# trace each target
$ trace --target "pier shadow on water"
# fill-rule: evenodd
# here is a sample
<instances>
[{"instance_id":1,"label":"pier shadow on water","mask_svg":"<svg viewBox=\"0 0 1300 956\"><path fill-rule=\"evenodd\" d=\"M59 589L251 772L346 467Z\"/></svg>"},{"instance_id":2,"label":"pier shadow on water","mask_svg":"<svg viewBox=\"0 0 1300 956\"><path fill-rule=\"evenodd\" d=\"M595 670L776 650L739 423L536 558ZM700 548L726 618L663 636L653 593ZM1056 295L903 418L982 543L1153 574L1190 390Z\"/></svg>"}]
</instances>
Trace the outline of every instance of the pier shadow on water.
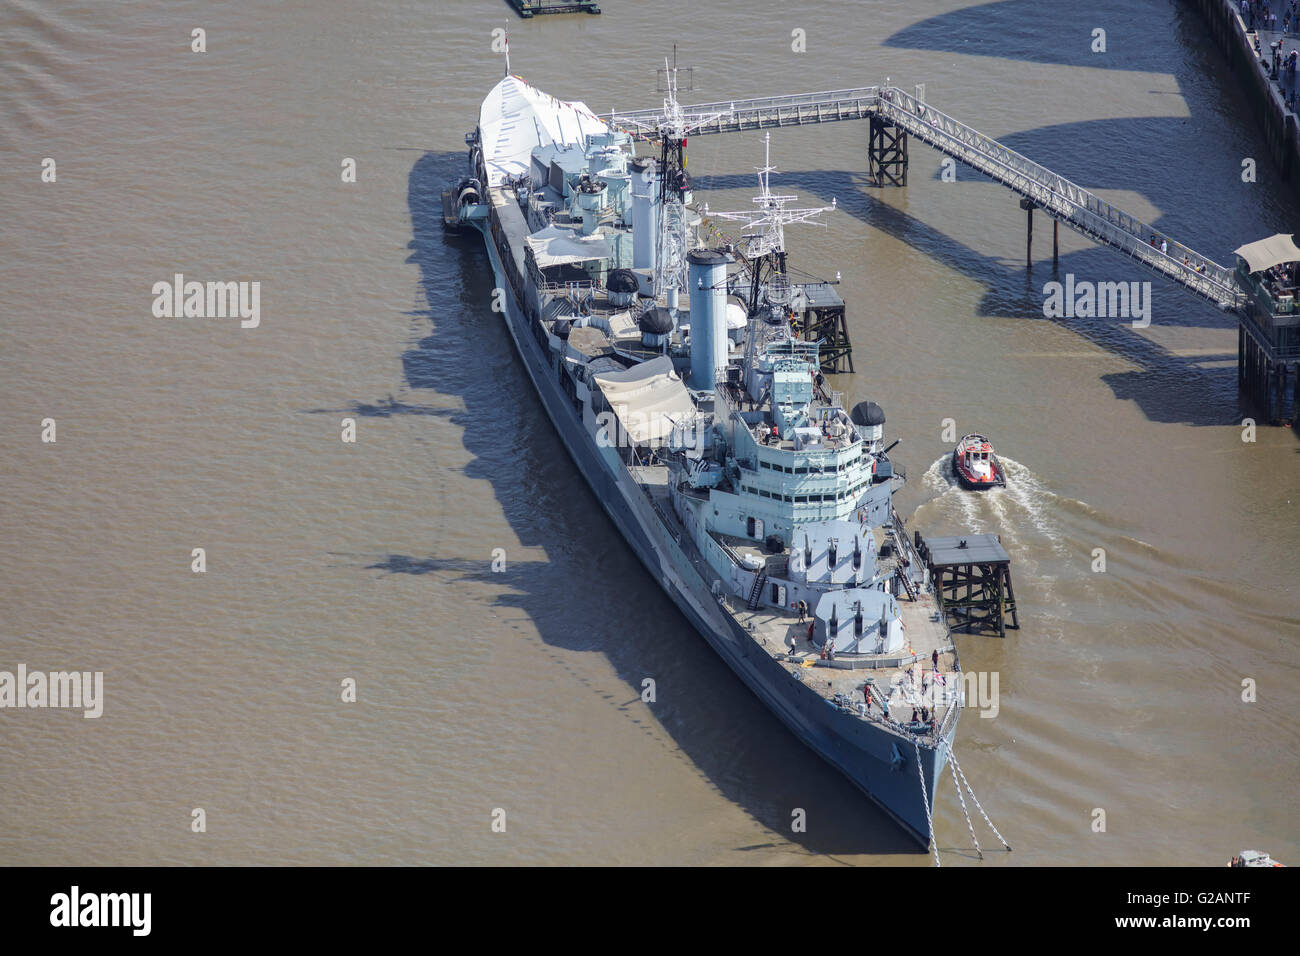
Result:
<instances>
[{"instance_id":1,"label":"pier shadow on water","mask_svg":"<svg viewBox=\"0 0 1300 956\"><path fill-rule=\"evenodd\" d=\"M1043 286L1073 273L1078 281L1150 281L1153 325L1236 329L1237 322L1174 283L1125 259L1118 251L1100 245L1060 255L1058 268L1039 257L1028 271L1023 263L984 253L882 199L897 187L873 187L864 172L840 170L808 170L780 173L781 186L814 203L838 199L838 210L905 244L986 289L970 322L989 317L1053 323L1135 366L1129 370L1099 376L1120 400L1134 402L1151 421L1210 426L1230 424L1240 420L1236 389L1235 351L1218 355L1178 355L1132 327L1129 319L1045 317ZM752 175L700 176L699 189L752 189ZM1035 250L1039 256L1051 246L1050 220L1041 214L1036 216ZM959 167L958 181L944 187L956 189L975 181L992 182L966 167ZM1085 188L1113 188L1084 179ZM1016 210L1015 225L1023 231L1023 214ZM889 321L867 314L858 322ZM1205 367L1205 363L1231 361L1231 366ZM1007 190L1005 203L1012 207L1017 198Z\"/></svg>"},{"instance_id":2,"label":"pier shadow on water","mask_svg":"<svg viewBox=\"0 0 1300 956\"><path fill-rule=\"evenodd\" d=\"M506 574L492 574L486 562L458 554L411 555L389 554L368 563L371 572L429 575L431 586L445 587L473 579L500 585L497 605L526 613L552 661L571 676L577 691L607 698L613 718L641 724L649 745L664 747L666 733L680 758L718 792L772 832L773 842L734 848L738 852L775 848L829 855L923 853L881 810L801 743L743 686L650 576L601 509L543 412L500 316L490 309L493 275L479 236L447 236L441 226L440 189L463 168L463 154L427 153L416 162L409 176L409 207L414 232L409 261L419 267L430 331L401 357L406 383L416 393L427 390L459 399L464 408L448 414L471 457L463 473L491 490L523 548L545 552L545 560L511 562ZM568 664L573 651L604 653L623 687L599 688ZM657 702L648 707L639 700L645 676L656 678ZM797 807L807 810L808 833L791 833L791 813ZM505 640L534 640L520 629L494 637Z\"/></svg>"},{"instance_id":3,"label":"pier shadow on water","mask_svg":"<svg viewBox=\"0 0 1300 956\"><path fill-rule=\"evenodd\" d=\"M1039 0L996 0L932 16L899 30L882 43L886 47L1091 70L1128 71L1172 77L1178 90L1149 90L1181 101L1189 115L1117 119L1044 127L1000 137L1001 142L1088 189L1137 189L1164 214L1151 225L1222 264L1233 265L1232 248L1276 232L1291 232L1299 206L1276 165L1241 84L1211 40L1205 21L1192 5L1171 0L1098 0L1094 3L1044 3ZM1120 339L1067 319L1081 335L1137 364L1137 370L1102 376L1117 398L1132 401L1153 421L1211 425L1236 423L1252 404L1236 393L1235 344L1226 355L1183 357L1169 353L1136 333ZM1115 265L1096 269L1100 280L1150 281L1157 294L1155 324L1236 328L1235 317L1219 314L1173 283L1119 262L1115 252ZM1072 256L1061 260L1061 272L1083 277L1093 258ZM1242 183L1242 156L1259 157L1258 183ZM1153 42L1152 30L1175 35L1177 42ZM979 116L957 116L979 129ZM943 110L942 95L931 89L936 107ZM963 168L964 179L978 175Z\"/></svg>"},{"instance_id":4,"label":"pier shadow on water","mask_svg":"<svg viewBox=\"0 0 1300 956\"><path fill-rule=\"evenodd\" d=\"M1175 2L1149 3L1121 0L1086 3L1039 0L996 0L933 16L907 26L884 41L886 47L1014 60L1048 65L1136 71L1169 71L1176 56L1167 45L1150 43L1150 31L1170 29L1182 5ZM1093 31L1104 30L1105 51L1093 49L1100 39Z\"/></svg>"}]
</instances>

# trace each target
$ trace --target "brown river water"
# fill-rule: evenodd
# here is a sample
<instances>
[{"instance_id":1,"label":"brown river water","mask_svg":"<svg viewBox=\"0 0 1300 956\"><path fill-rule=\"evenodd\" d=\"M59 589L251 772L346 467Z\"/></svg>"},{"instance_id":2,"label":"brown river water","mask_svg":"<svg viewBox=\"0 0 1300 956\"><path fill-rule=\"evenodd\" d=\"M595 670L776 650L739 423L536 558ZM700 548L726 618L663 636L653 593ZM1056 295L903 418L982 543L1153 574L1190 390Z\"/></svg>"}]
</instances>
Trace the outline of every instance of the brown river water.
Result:
<instances>
[{"instance_id":1,"label":"brown river water","mask_svg":"<svg viewBox=\"0 0 1300 956\"><path fill-rule=\"evenodd\" d=\"M438 190L462 170L465 135L504 67L490 31L509 28L512 70L547 92L603 111L659 105L655 69L673 49L694 74L685 102L923 81L929 101L1226 264L1239 244L1295 227L1297 206L1269 160L1248 103L1190 7L1174 0L853 2L605 2L603 15L516 19L504 2L12 3L0 10L0 150L4 175L0 349L0 669L103 671L103 717L56 709L0 709L0 862L34 864L452 863L931 864L887 818L765 711L677 612L604 516L539 409L490 299L493 282L481 242L442 234ZM1300 863L1300 660L1295 558L1300 549L1300 444L1289 429L1264 427L1243 442L1233 319L1113 252L1062 230L1059 274L1095 281L1151 281L1151 327L1113 318L1045 319L1042 286L1053 278L1050 227L1038 216L1032 270L1024 268L1024 215L1012 194L964 169L943 182L940 155L914 143L907 189L868 188L864 122L773 132L774 188L838 210L788 235L794 267L843 281L858 371L835 381L849 402L878 400L911 477L898 505L922 533L996 530L1011 553L1023 627L1006 638L959 637L964 667L999 674L998 716L964 715L955 750L984 807L1015 849L978 864L1220 864L1246 846ZM762 135L697 138L687 146L698 197L717 209L749 206ZM179 273L197 280L260 281L260 320L155 317L151 288ZM944 421L989 435L1009 461L1010 487L978 498L956 491L944 473ZM945 866L975 863L950 777L944 777L934 821ZM791 833L792 809L807 811L807 833ZM342 418L356 419L356 443L340 441ZM1258 182L1240 180L1247 157L1258 157ZM341 182L343 158L356 160L356 183ZM645 676L656 679L657 701L640 700ZM43 419L55 419L57 442L41 442ZM191 571L192 549L205 548L206 572ZM206 52L191 51L192 29L206 30Z\"/></svg>"}]
</instances>

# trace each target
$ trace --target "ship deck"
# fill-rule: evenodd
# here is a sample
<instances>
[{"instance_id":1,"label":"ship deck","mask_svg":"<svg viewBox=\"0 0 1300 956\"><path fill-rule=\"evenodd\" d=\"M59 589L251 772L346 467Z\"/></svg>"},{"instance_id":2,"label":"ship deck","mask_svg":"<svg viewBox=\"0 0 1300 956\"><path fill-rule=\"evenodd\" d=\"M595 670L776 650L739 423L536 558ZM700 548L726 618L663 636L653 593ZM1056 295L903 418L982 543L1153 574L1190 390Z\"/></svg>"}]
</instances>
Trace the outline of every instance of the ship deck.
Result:
<instances>
[{"instance_id":1,"label":"ship deck","mask_svg":"<svg viewBox=\"0 0 1300 956\"><path fill-rule=\"evenodd\" d=\"M723 606L770 654L783 661L788 672L825 699L864 719L885 725L904 737L917 737L931 744L948 734L960 708L961 672L955 646L933 593L913 585L912 592L900 594L897 599L908 645L902 654L876 655L837 653L832 661L821 658L821 649L808 642L808 622L800 623L796 614L765 606L751 611L739 596L726 595ZM699 573L707 580L713 576L702 555L697 552L673 510L668 487L668 469L663 466L633 466L631 472ZM911 723L912 708L922 705L922 686L933 682L933 653L939 651L940 686L925 698L935 702L932 724ZM738 554L752 554L767 561L770 574L789 556L767 554L753 542L728 536L724 543ZM881 571L897 567L897 550L880 558ZM893 537L885 528L874 529L878 549ZM871 686L872 707L864 712L864 685ZM880 701L888 695L890 716L885 718Z\"/></svg>"},{"instance_id":2,"label":"ship deck","mask_svg":"<svg viewBox=\"0 0 1300 956\"><path fill-rule=\"evenodd\" d=\"M733 609L733 614L769 652L785 662L787 671L833 703L838 697L861 715L865 685L870 685L873 704L865 715L866 719L888 723L901 733L930 737L947 729L950 706L943 693L959 694L961 677L955 648L933 595L921 590L914 599L900 594L898 604L909 644L902 654L872 655L837 653L833 661L822 658L821 649L808 640L808 622L800 623L797 614L785 613L770 607ZM921 688L933 680L933 651L939 651L940 685L934 694L935 710L933 729L911 726L912 708L922 705ZM887 721L881 709L881 699L888 696L891 716Z\"/></svg>"}]
</instances>

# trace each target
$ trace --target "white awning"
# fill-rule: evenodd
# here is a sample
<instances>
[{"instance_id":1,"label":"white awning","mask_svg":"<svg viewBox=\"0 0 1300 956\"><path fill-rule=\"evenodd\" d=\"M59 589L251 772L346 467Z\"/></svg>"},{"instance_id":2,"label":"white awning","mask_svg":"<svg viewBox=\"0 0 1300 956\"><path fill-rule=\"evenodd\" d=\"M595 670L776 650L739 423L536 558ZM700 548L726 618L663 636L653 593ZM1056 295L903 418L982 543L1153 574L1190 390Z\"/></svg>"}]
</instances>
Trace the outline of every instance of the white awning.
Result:
<instances>
[{"instance_id":1,"label":"white awning","mask_svg":"<svg viewBox=\"0 0 1300 956\"><path fill-rule=\"evenodd\" d=\"M538 268L543 269L553 266L590 260L612 258L613 253L608 244L600 235L585 236L573 229L551 225L527 237L527 242L532 249Z\"/></svg>"},{"instance_id":2,"label":"white awning","mask_svg":"<svg viewBox=\"0 0 1300 956\"><path fill-rule=\"evenodd\" d=\"M693 418L697 412L685 386L674 371L671 358L661 356L622 372L595 374L593 378L618 418L620 424L633 443L640 444L667 440L677 423Z\"/></svg>"},{"instance_id":3,"label":"white awning","mask_svg":"<svg viewBox=\"0 0 1300 956\"><path fill-rule=\"evenodd\" d=\"M479 124L482 151L490 186L499 185L507 175L518 176L527 173L532 151L535 147L556 144L585 144L588 137L608 131L608 126L580 102L563 102L534 88L516 76L506 76L490 92L481 106Z\"/></svg>"},{"instance_id":4,"label":"white awning","mask_svg":"<svg viewBox=\"0 0 1300 956\"><path fill-rule=\"evenodd\" d=\"M1282 263L1300 261L1300 247L1296 246L1292 236L1287 234L1276 234L1274 236L1244 245L1235 250L1235 254L1246 261L1249 272L1253 273L1262 271Z\"/></svg>"}]
</instances>

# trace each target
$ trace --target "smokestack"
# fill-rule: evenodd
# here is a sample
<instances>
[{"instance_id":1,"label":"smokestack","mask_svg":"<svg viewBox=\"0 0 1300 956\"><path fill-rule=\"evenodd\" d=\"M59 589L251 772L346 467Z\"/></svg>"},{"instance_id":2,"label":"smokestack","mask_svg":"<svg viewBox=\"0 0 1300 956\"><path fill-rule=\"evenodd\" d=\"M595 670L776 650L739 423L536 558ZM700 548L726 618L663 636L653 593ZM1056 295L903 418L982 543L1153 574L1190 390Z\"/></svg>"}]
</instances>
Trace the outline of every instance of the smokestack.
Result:
<instances>
[{"instance_id":1,"label":"smokestack","mask_svg":"<svg viewBox=\"0 0 1300 956\"><path fill-rule=\"evenodd\" d=\"M633 268L654 270L656 263L656 246L659 223L659 186L656 162L651 158L644 158L633 162L630 167L632 174L633 250Z\"/></svg>"},{"instance_id":2,"label":"smokestack","mask_svg":"<svg viewBox=\"0 0 1300 956\"><path fill-rule=\"evenodd\" d=\"M706 249L697 249L688 253L688 281L690 300L690 387L700 391L714 391L719 369L727 366L728 352L728 340L726 322L726 266L732 259L723 252Z\"/></svg>"}]
</instances>

